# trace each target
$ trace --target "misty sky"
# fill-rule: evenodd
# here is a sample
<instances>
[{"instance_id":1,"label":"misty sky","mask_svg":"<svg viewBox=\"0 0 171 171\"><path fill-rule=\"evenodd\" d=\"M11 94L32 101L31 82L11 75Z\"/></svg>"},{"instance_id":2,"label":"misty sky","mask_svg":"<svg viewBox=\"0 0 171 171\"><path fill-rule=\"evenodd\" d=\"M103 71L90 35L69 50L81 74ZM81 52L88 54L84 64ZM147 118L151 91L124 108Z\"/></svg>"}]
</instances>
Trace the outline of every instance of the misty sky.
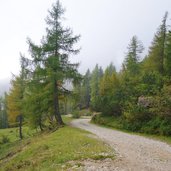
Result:
<instances>
[{"instance_id":1,"label":"misty sky","mask_svg":"<svg viewBox=\"0 0 171 171\"><path fill-rule=\"evenodd\" d=\"M79 55L75 56L72 60L81 63L79 70L83 73L89 68L92 69L96 63L104 67L112 61L118 70L119 69L124 58L127 46L132 36L135 35L142 41L147 52L149 46L158 27L161 23L162 18L166 10L170 13L168 23L171 24L170 18L171 18L171 0L60 0L66 9L64 24L71 27L75 34L81 34L81 39L79 43L82 49ZM0 33L0 79L10 77L12 73L17 74L19 70L19 54L20 52L28 56L27 49L26 38L30 37L35 43L39 43L40 40L45 33L45 19L47 15L47 10L51 8L51 4L56 1L52 0L1 0L0 5L0 20L1 24Z\"/></svg>"}]
</instances>

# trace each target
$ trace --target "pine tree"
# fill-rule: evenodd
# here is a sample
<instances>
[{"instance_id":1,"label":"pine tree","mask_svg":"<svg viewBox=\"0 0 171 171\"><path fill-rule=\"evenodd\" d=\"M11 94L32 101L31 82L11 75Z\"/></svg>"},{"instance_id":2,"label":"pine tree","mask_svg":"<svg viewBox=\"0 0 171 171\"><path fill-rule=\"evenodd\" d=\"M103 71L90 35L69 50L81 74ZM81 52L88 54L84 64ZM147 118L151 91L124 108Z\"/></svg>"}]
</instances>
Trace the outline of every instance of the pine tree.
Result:
<instances>
[{"instance_id":1,"label":"pine tree","mask_svg":"<svg viewBox=\"0 0 171 171\"><path fill-rule=\"evenodd\" d=\"M92 71L90 84L91 90L91 107L95 110L99 110L99 89L100 81L103 75L103 71L102 68L97 65L96 65L93 71Z\"/></svg>"},{"instance_id":2,"label":"pine tree","mask_svg":"<svg viewBox=\"0 0 171 171\"><path fill-rule=\"evenodd\" d=\"M148 70L149 71L156 71L163 75L164 74L164 70L165 52L166 39L167 33L167 24L168 12L166 12L163 18L162 24L160 26L157 32L154 37L152 44L150 48L147 62L146 67Z\"/></svg>"},{"instance_id":3,"label":"pine tree","mask_svg":"<svg viewBox=\"0 0 171 171\"><path fill-rule=\"evenodd\" d=\"M83 90L82 81L76 84L74 84L73 93L72 91L73 97L72 101L73 99L73 109L75 110L79 110L77 109L81 110L84 106L84 95L82 94L84 94Z\"/></svg>"},{"instance_id":4,"label":"pine tree","mask_svg":"<svg viewBox=\"0 0 171 171\"><path fill-rule=\"evenodd\" d=\"M90 91L90 86L91 74L89 69L88 69L83 79L83 87L84 91L83 89L84 92L85 106L87 108L91 107L90 106L90 97L91 99L90 93L91 89Z\"/></svg>"},{"instance_id":5,"label":"pine tree","mask_svg":"<svg viewBox=\"0 0 171 171\"><path fill-rule=\"evenodd\" d=\"M164 65L165 73L169 78L171 75L171 31L169 31L169 34L168 32L166 41L165 50L165 58Z\"/></svg>"},{"instance_id":6,"label":"pine tree","mask_svg":"<svg viewBox=\"0 0 171 171\"><path fill-rule=\"evenodd\" d=\"M112 62L111 62L107 68L106 71L107 69L110 75L111 75L116 72L116 69Z\"/></svg>"},{"instance_id":7,"label":"pine tree","mask_svg":"<svg viewBox=\"0 0 171 171\"><path fill-rule=\"evenodd\" d=\"M132 36L134 37L132 38L129 45L128 46L128 50L125 60L124 64L127 71L132 75L137 74L139 72L139 68L138 64L140 60L140 55L143 51L144 49L142 44L138 39L136 36Z\"/></svg>"},{"instance_id":8,"label":"pine tree","mask_svg":"<svg viewBox=\"0 0 171 171\"><path fill-rule=\"evenodd\" d=\"M101 112L106 115L120 115L121 113L120 102L119 89L119 80L114 66L110 64L106 69L102 78L100 82L99 92L101 105Z\"/></svg>"}]
</instances>

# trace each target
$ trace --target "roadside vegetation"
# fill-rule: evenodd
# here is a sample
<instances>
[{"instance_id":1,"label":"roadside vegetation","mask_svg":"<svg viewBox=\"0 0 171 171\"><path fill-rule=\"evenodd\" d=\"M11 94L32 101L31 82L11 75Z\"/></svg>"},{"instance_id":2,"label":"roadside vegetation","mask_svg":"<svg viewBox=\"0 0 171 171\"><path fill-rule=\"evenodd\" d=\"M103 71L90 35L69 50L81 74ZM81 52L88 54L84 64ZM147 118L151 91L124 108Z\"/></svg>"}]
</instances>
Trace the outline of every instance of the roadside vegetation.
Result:
<instances>
[{"instance_id":1,"label":"roadside vegetation","mask_svg":"<svg viewBox=\"0 0 171 171\"><path fill-rule=\"evenodd\" d=\"M72 113L72 117L76 119L82 117L91 117L92 115L92 111L90 109L86 109L78 110L80 109L75 109Z\"/></svg>"},{"instance_id":2,"label":"roadside vegetation","mask_svg":"<svg viewBox=\"0 0 171 171\"><path fill-rule=\"evenodd\" d=\"M169 144L171 144L171 136L167 136L160 134L161 135L157 134L152 134L148 132L144 132L144 129L142 132L141 130L136 132L131 131L131 130L126 127L126 123L124 126L123 120L119 117L117 118L113 116L106 116L99 114L95 114L97 115L94 115L91 121L91 123L92 123L109 128L119 130L130 134L134 134L147 137L148 138L150 138L158 140L165 142Z\"/></svg>"},{"instance_id":3,"label":"roadside vegetation","mask_svg":"<svg viewBox=\"0 0 171 171\"><path fill-rule=\"evenodd\" d=\"M97 116L93 119L95 123L110 125L117 128L132 131L158 135L171 136L171 49L171 31L168 26L168 13L166 12L160 25L155 34L147 55L143 57L143 52L144 48L142 42L138 40L138 36L133 36L128 45L127 53L123 62L121 70L117 72L112 62L105 70L97 64L92 72L88 69L82 81L74 87L75 103L80 110L90 107L93 112L98 112L102 114L101 116Z\"/></svg>"}]
</instances>

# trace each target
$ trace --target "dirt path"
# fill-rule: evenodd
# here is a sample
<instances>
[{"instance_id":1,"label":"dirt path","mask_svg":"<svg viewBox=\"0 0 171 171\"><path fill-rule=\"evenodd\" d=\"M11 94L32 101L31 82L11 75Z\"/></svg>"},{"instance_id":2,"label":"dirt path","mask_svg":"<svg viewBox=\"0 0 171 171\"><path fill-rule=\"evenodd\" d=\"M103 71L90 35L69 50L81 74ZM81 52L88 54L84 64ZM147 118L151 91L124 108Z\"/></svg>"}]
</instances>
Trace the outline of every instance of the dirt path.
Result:
<instances>
[{"instance_id":1,"label":"dirt path","mask_svg":"<svg viewBox=\"0 0 171 171\"><path fill-rule=\"evenodd\" d=\"M92 163L90 163L93 167L84 170L98 170L105 171L103 170L111 171L109 170L114 171L114 170L119 171L171 171L171 146L170 146L165 143L158 141L157 141L136 135L133 135L114 130L109 129L100 127L89 123L89 119L80 119L72 121L71 125L88 131L96 135L101 139L110 145L116 151L117 155L117 159L114 161L107 161L108 165L104 167L99 167L102 169L99 169L98 164L97 162L94 167Z\"/></svg>"}]
</instances>

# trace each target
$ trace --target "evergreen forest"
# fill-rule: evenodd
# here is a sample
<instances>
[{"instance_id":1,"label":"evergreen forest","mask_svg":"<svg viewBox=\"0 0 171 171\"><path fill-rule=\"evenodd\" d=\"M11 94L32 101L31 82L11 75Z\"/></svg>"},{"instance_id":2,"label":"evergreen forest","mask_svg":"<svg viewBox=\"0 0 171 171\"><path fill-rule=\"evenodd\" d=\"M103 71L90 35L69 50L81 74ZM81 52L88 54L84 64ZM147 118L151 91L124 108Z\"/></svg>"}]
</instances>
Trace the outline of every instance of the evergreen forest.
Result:
<instances>
[{"instance_id":1,"label":"evergreen forest","mask_svg":"<svg viewBox=\"0 0 171 171\"><path fill-rule=\"evenodd\" d=\"M76 45L80 38L80 35L74 35L72 29L64 27L62 23L64 10L59 1L57 1L48 13L46 20L46 34L42 36L41 43L37 45L30 37L27 40L30 57L20 54L20 75L12 75L11 84L11 90L0 99L0 127L2 128L22 126L24 124L28 124L30 127L42 130L51 129L65 125L61 116L70 113L77 117L79 117L82 110L88 110L87 115L93 115L92 121L99 124L107 124L107 122L115 122L115 127L121 129L140 132L171 136L171 31L167 24L168 18L168 13L166 12L161 23L157 29L151 44L148 50L148 54L144 56L144 49L143 44L136 35L131 38L128 44L126 54L120 70L116 71L115 65L111 62L106 68L102 68L97 63L92 72L89 68L85 74L80 74L78 71L79 63L72 63L70 57L79 53L80 49ZM20 136L22 139L22 129L20 128Z\"/></svg>"}]
</instances>

